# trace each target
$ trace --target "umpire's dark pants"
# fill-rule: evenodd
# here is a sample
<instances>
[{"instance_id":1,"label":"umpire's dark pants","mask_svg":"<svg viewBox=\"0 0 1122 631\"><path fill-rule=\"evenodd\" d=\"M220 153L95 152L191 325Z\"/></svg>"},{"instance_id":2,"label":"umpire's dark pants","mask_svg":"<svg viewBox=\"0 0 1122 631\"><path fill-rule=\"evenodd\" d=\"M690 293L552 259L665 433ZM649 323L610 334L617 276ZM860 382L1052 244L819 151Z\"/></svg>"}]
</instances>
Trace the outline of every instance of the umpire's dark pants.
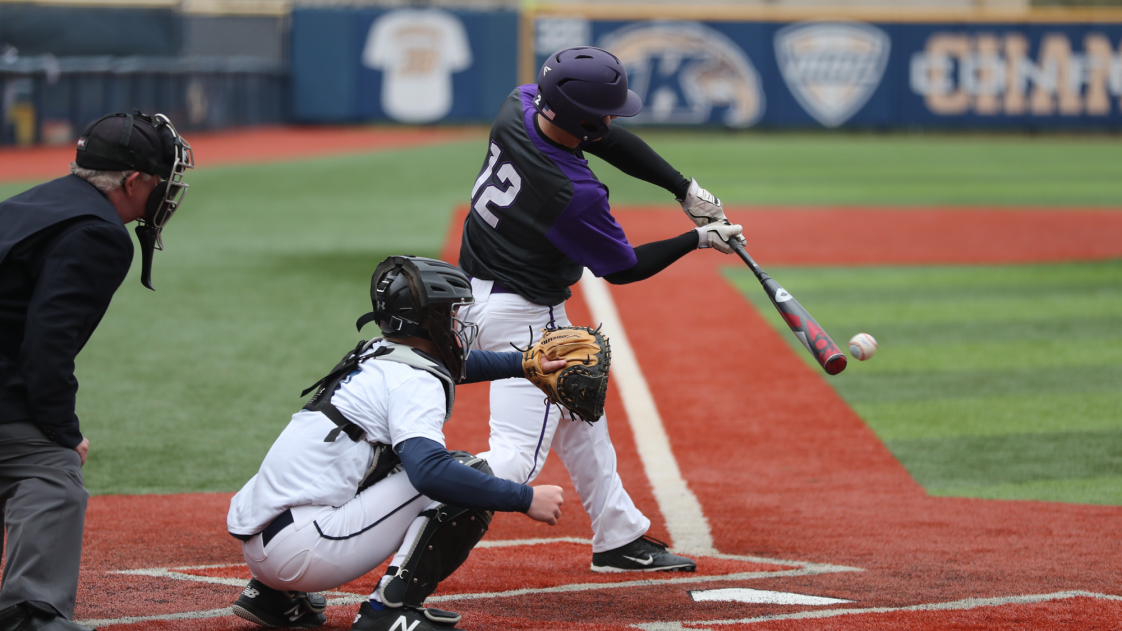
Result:
<instances>
[{"instance_id":1,"label":"umpire's dark pants","mask_svg":"<svg viewBox=\"0 0 1122 631\"><path fill-rule=\"evenodd\" d=\"M24 602L46 603L67 619L72 619L76 597L83 532L88 493L84 487L80 457L76 451L62 447L48 440L38 428L28 422L0 423L0 508L7 533L3 577L0 587L0 610Z\"/></svg>"}]
</instances>

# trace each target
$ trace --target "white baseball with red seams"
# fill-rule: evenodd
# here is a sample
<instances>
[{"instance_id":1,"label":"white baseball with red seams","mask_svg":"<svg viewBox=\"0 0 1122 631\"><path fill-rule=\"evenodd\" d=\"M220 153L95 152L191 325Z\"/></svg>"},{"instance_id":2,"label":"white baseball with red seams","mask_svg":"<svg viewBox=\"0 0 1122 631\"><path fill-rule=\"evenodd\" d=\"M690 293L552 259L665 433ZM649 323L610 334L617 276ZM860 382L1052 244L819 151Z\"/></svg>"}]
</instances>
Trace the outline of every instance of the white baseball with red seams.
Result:
<instances>
[{"instance_id":1,"label":"white baseball with red seams","mask_svg":"<svg viewBox=\"0 0 1122 631\"><path fill-rule=\"evenodd\" d=\"M858 333L850 339L848 346L850 354L859 361L864 361L874 356L878 349L878 345L875 339L870 335L866 333Z\"/></svg>"}]
</instances>

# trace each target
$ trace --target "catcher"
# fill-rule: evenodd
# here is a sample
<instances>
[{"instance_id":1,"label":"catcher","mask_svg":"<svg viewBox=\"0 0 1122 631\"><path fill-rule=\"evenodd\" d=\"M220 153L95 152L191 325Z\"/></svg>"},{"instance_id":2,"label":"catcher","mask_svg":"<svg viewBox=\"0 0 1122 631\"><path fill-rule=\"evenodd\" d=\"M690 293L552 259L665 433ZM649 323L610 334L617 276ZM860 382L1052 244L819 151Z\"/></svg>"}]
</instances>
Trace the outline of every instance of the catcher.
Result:
<instances>
[{"instance_id":1,"label":"catcher","mask_svg":"<svg viewBox=\"0 0 1122 631\"><path fill-rule=\"evenodd\" d=\"M487 530L494 511L524 512L532 519L556 525L564 498L560 486L531 486L494 477L486 461L468 453L447 451L442 427L452 414L456 384L534 375L549 396L574 404L575 413L596 419L603 404L608 365L606 342L594 332L582 341L557 339L551 347L536 346L519 353L471 352L477 326L459 317L460 308L473 301L468 278L456 267L438 260L394 255L377 266L371 281L372 312L359 319L358 327L375 320L386 338L359 343L330 373L303 393L316 392L275 441L256 475L232 498L227 525L230 533L243 542L243 555L254 577L233 605L235 615L264 626L311 629L325 623L326 598L316 592L332 589L367 574L392 555L390 566L358 613L351 629L363 631L431 631L455 628L460 615L423 606L424 600L463 563ZM568 362L561 358L567 349L578 355Z\"/></svg>"}]
</instances>

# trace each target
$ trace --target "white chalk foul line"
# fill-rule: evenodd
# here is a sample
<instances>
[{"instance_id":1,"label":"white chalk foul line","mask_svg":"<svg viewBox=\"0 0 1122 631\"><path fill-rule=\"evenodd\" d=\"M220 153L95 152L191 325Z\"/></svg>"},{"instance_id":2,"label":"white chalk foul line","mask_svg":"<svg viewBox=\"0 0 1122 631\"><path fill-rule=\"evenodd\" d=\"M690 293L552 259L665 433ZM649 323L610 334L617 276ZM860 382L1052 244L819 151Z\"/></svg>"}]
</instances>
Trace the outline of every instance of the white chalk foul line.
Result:
<instances>
[{"instance_id":1,"label":"white chalk foul line","mask_svg":"<svg viewBox=\"0 0 1122 631\"><path fill-rule=\"evenodd\" d=\"M808 611L794 613L725 620L660 622L635 624L631 627L648 631L712 631L708 626L717 626L785 620L816 619L853 615L901 612L963 610L985 607L1022 604L1029 604L1080 597L1122 601L1122 596L1083 591L1065 591L1056 593L988 598L973 598L947 602L898 607L852 608Z\"/></svg>"},{"instance_id":2,"label":"white chalk foul line","mask_svg":"<svg viewBox=\"0 0 1122 631\"><path fill-rule=\"evenodd\" d=\"M132 617L125 617L113 619L83 620L76 620L75 622L86 627L99 628L122 624L131 624L154 621L165 621L214 618L234 615L230 607L201 611L167 614L163 615Z\"/></svg>"},{"instance_id":3,"label":"white chalk foul line","mask_svg":"<svg viewBox=\"0 0 1122 631\"><path fill-rule=\"evenodd\" d=\"M592 540L588 539L572 537L559 537L555 538L527 539L497 540L485 540L478 543L474 549L485 548L496 548L520 546L549 544L554 543L573 543L591 546Z\"/></svg>"},{"instance_id":4,"label":"white chalk foul line","mask_svg":"<svg viewBox=\"0 0 1122 631\"><path fill-rule=\"evenodd\" d=\"M635 439L637 450L676 551L697 554L710 554L715 552L710 527L699 502L684 480L674 455L659 412L630 343L607 283L586 270L580 284L594 321L602 324L604 333L609 337L611 345L613 382L619 390Z\"/></svg>"},{"instance_id":5,"label":"white chalk foul line","mask_svg":"<svg viewBox=\"0 0 1122 631\"><path fill-rule=\"evenodd\" d=\"M507 591L433 596L427 599L429 603L469 600L489 599L532 595L638 587L804 576L840 572L857 572L865 570L847 566L715 553L707 556L715 558L765 564L792 566L797 569L772 571L745 572L722 575L682 575L671 578L645 579L615 583L586 583ZM196 570L244 567L243 563L184 566L170 568L146 568L109 572L115 574L161 578L240 587L245 586L245 579L207 576L187 573ZM102 627L119 624L131 624L149 621L214 618L233 615L232 610L227 608L149 616L77 621L81 624L92 627ZM590 540L570 537L561 538L498 540L481 542L477 547L497 548L555 543L574 543L591 546ZM329 606L342 606L360 603L369 595L337 591L327 592Z\"/></svg>"},{"instance_id":6,"label":"white chalk foul line","mask_svg":"<svg viewBox=\"0 0 1122 631\"><path fill-rule=\"evenodd\" d=\"M110 619L88 620L74 621L84 626L95 628L101 628L113 625L131 624L155 621L165 621L215 618L235 615L230 607L201 611L175 613L151 616L125 617ZM327 602L329 606L342 606L360 603L369 597L365 595L348 595L339 597L329 598Z\"/></svg>"},{"instance_id":7,"label":"white chalk foul line","mask_svg":"<svg viewBox=\"0 0 1122 631\"><path fill-rule=\"evenodd\" d=\"M802 568L790 570L746 572L718 575L701 575L687 574L681 577L657 579L649 579L610 583L590 583L570 584L544 588L529 588L496 592L457 594L442 596L431 596L425 601L430 603L470 600L503 598L530 595L537 595L643 587L761 579L769 578L805 576L844 571L862 571L851 568L822 564L805 564Z\"/></svg>"},{"instance_id":8,"label":"white chalk foul line","mask_svg":"<svg viewBox=\"0 0 1122 631\"><path fill-rule=\"evenodd\" d=\"M242 564L233 564L226 566L201 566L178 568L152 568L116 571L111 573L116 574L167 578L177 580L243 587L246 583L245 579L239 578L206 576L187 573L182 570L208 569L219 567L235 567Z\"/></svg>"}]
</instances>

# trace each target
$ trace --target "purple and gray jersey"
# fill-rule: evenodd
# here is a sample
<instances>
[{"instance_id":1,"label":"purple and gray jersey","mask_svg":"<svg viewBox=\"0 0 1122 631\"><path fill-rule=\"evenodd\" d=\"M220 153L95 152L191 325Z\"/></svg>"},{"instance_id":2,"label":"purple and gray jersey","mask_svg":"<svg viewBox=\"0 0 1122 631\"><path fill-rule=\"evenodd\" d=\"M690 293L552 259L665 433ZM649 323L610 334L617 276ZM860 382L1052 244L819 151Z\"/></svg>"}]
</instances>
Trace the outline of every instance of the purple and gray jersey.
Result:
<instances>
[{"instance_id":1,"label":"purple and gray jersey","mask_svg":"<svg viewBox=\"0 0 1122 631\"><path fill-rule=\"evenodd\" d=\"M635 265L635 252L609 209L607 188L596 178L579 152L570 151L547 139L536 126L533 103L535 85L520 86L504 101L491 132L488 155L472 192L472 208L465 223L459 266L474 277L491 280L537 304L556 305L571 296L569 287L579 280L586 266L600 277Z\"/></svg>"},{"instance_id":2,"label":"purple and gray jersey","mask_svg":"<svg viewBox=\"0 0 1122 631\"><path fill-rule=\"evenodd\" d=\"M636 252L610 211L607 188L594 176L580 150L570 150L548 139L538 127L533 102L536 86L527 84L514 90L505 100L492 128L487 156L472 191L472 207L465 222L459 264L469 275L495 282L537 304L552 305L565 301L571 294L569 287L579 280L585 267L601 277L632 268L637 263ZM610 154L601 156L620 169L674 191L687 188L690 183L632 134L618 129L627 142L605 142L602 148ZM657 168L646 167L652 155ZM613 153L612 147L618 145L625 149ZM639 164L639 173L631 173Z\"/></svg>"}]
</instances>

